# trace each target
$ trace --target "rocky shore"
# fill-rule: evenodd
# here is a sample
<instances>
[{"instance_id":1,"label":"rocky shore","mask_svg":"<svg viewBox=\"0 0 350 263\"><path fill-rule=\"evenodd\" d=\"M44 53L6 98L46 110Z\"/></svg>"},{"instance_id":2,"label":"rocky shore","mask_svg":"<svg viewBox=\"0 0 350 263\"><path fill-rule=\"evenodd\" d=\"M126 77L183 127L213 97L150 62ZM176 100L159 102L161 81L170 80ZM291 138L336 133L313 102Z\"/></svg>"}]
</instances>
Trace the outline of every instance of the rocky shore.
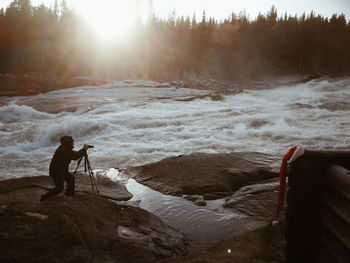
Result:
<instances>
[{"instance_id":1,"label":"rocky shore","mask_svg":"<svg viewBox=\"0 0 350 263\"><path fill-rule=\"evenodd\" d=\"M323 77L336 77L328 73L314 73L308 75L304 74L294 75L268 76L262 77L258 79L240 79L234 80L207 79L199 76L194 76L181 80L170 80L166 82L166 87L171 86L179 88L188 88L211 91L210 98L213 100L222 100L224 95L229 95L238 93L244 90L269 89L283 85L294 85L306 82ZM90 86L97 86L111 82L111 80L104 79L88 76L62 76L54 74L43 73L27 72L28 73L16 74L14 73L0 74L0 96L25 96L36 95L40 93L44 93L55 90L89 85Z\"/></svg>"},{"instance_id":2,"label":"rocky shore","mask_svg":"<svg viewBox=\"0 0 350 263\"><path fill-rule=\"evenodd\" d=\"M156 262L162 260L185 255L188 251L188 243L186 237L166 225L157 217L142 209L111 201L100 197L88 190L89 186L85 177L80 174L77 185L77 194L73 197L58 196L43 202L39 201L40 196L51 184L50 178L46 176L13 179L0 182L0 198L1 202L0 213L1 224L0 241L0 254L1 262L123 262L127 263L136 262ZM99 183L101 195L116 200L129 200L131 195L124 186L100 178Z\"/></svg>"},{"instance_id":3,"label":"rocky shore","mask_svg":"<svg viewBox=\"0 0 350 263\"><path fill-rule=\"evenodd\" d=\"M277 178L278 158L267 154L252 152L215 154L198 153L168 158L158 162L136 167L129 167L121 173L165 194L181 196L199 205L205 205L208 200L225 198L224 207L241 217L250 228L243 233L222 241L210 248L191 250L188 238L178 231L168 226L156 216L138 207L132 206L127 202L132 196L123 185L101 176L97 180L101 197L90 191L89 178L81 174L77 175L77 194L73 197L58 196L43 202L39 201L40 195L52 186L51 180L48 176L30 177L0 181L0 216L3 229L0 234L0 257L6 262L191 262L236 262L240 263L251 262L284 262L284 225L282 216L282 223L275 227L271 226L276 203L278 186Z\"/></svg>"},{"instance_id":4,"label":"rocky shore","mask_svg":"<svg viewBox=\"0 0 350 263\"><path fill-rule=\"evenodd\" d=\"M280 218L280 224L272 227L271 223L274 219L274 215L278 193L278 179L277 172L281 161L274 156L256 152L233 152L225 154L218 154L196 153L167 158L157 162L136 167L130 167L124 172L141 183L165 194L181 196L200 206L206 206L206 201L221 198L225 198L224 207L241 216L246 223L251 226L250 230L223 241L209 248L204 248L189 255L169 262L200 263L225 263L230 262L243 263L260 262L258 263L284 262L284 248L285 244L284 237L284 211Z\"/></svg>"},{"instance_id":5,"label":"rocky shore","mask_svg":"<svg viewBox=\"0 0 350 263\"><path fill-rule=\"evenodd\" d=\"M89 85L100 85L106 83L105 81L95 78L84 76L61 76L53 74L35 73L30 72L23 74L0 74L0 96L24 96L35 95L55 90L75 87Z\"/></svg>"}]
</instances>

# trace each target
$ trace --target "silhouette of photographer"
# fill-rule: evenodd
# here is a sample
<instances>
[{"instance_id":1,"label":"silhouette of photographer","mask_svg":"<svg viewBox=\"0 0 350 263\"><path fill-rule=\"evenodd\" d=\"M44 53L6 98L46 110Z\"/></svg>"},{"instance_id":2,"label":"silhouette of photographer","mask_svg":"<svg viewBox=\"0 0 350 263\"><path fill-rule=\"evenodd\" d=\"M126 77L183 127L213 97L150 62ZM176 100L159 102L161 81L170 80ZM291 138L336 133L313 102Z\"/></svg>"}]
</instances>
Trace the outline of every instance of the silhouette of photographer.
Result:
<instances>
[{"instance_id":1,"label":"silhouette of photographer","mask_svg":"<svg viewBox=\"0 0 350 263\"><path fill-rule=\"evenodd\" d=\"M66 181L67 185L65 193L66 196L73 196L75 191L75 178L69 171L69 165L72 160L77 160L85 156L89 147L89 145L84 144L82 149L78 151L73 151L74 145L74 141L73 137L69 136L62 136L60 140L61 145L57 148L51 160L49 170L49 174L55 184L55 188L52 189L45 194L41 196L40 202L43 201L62 192L64 189L64 181Z\"/></svg>"}]
</instances>

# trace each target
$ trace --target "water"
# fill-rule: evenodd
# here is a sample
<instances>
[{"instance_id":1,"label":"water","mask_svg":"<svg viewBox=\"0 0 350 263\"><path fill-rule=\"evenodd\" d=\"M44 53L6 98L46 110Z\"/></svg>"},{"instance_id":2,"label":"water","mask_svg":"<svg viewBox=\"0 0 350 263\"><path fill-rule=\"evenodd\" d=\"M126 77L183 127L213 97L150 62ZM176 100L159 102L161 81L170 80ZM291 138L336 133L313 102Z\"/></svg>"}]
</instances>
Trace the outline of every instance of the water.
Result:
<instances>
[{"instance_id":1,"label":"water","mask_svg":"<svg viewBox=\"0 0 350 263\"><path fill-rule=\"evenodd\" d=\"M199 249L211 246L222 240L227 239L233 236L259 227L263 223L247 216L235 213L228 209L223 209L224 199L208 201L206 206L196 206L191 202L181 197L165 195L139 183L132 179L126 178L114 168L107 171L106 175L125 184L128 190L133 194L133 198L126 203L136 205L158 216L168 225L180 231L188 237L191 245L191 249Z\"/></svg>"},{"instance_id":2,"label":"water","mask_svg":"<svg viewBox=\"0 0 350 263\"><path fill-rule=\"evenodd\" d=\"M252 90L237 94L225 96L222 101L213 101L209 98L182 101L185 99L209 94L207 90L180 89L164 84L143 81L127 82L118 82L100 87L81 87L57 91L30 97L0 98L0 134L1 178L8 178L32 175L47 174L48 164L61 136L67 134L73 135L76 139L76 148L85 143L96 145L90 152L90 159L94 167L104 169L149 163L170 156L201 152L258 151L281 155L293 144L302 144L308 147L328 149L349 149L350 141L350 88L350 77L337 79L323 79L302 84L266 90Z\"/></svg>"},{"instance_id":3,"label":"water","mask_svg":"<svg viewBox=\"0 0 350 263\"><path fill-rule=\"evenodd\" d=\"M90 150L90 159L93 169L108 170L112 167L134 166L153 162L170 156L200 152L260 151L280 156L292 145L301 144L311 148L350 150L350 78L316 80L307 83L264 90L248 90L235 95L226 95L222 101L213 101L209 98L203 98L211 91L177 88L168 84L143 81L119 82L98 87L80 87L52 92L29 97L0 98L0 133L1 179L47 174L49 162L61 136L69 134L75 137L77 148L84 143L92 144L96 147ZM139 202L141 207L157 215L171 226L184 232L197 247L206 246L237 233L257 226L259 223L221 208L223 200L209 201L207 207L198 207L183 198L164 195L128 179L126 186L134 195L133 201ZM113 177L113 173L108 173L112 179L121 179Z\"/></svg>"}]
</instances>

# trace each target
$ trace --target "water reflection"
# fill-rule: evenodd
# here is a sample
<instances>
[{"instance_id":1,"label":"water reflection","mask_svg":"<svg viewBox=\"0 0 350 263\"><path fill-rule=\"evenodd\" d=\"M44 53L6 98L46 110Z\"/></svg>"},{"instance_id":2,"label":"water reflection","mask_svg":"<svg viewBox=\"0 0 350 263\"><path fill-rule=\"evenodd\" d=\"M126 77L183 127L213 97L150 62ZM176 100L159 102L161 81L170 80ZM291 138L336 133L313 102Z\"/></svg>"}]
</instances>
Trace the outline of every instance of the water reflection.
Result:
<instances>
[{"instance_id":1,"label":"water reflection","mask_svg":"<svg viewBox=\"0 0 350 263\"><path fill-rule=\"evenodd\" d=\"M199 248L211 246L221 240L227 239L233 236L251 229L254 222L247 217L234 213L228 209L221 208L224 200L207 201L207 206L202 207L194 205L193 203L181 197L172 196L163 194L139 183L132 179L126 179L125 174L119 172L115 169L110 169L106 174L114 180L120 180L124 181L128 191L132 193L133 197L129 202L134 203L138 203L140 207L158 216L168 225L180 231L188 237L193 248Z\"/></svg>"}]
</instances>

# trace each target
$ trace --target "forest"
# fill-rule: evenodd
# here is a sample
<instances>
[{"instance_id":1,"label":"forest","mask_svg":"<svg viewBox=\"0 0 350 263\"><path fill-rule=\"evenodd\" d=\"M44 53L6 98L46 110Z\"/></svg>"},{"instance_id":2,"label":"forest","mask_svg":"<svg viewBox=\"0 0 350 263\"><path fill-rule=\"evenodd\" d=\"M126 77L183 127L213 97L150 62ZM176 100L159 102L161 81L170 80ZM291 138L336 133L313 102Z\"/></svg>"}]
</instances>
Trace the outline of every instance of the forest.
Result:
<instances>
[{"instance_id":1,"label":"forest","mask_svg":"<svg viewBox=\"0 0 350 263\"><path fill-rule=\"evenodd\" d=\"M101 48L96 37L86 25L85 19L69 8L64 0L51 7L43 5L33 6L30 0L14 0L7 8L0 10L0 74L10 73L17 74L32 72L50 74L76 76L82 75L121 78L171 79L195 75L213 78L228 79L236 79L243 76L248 77L264 74L287 74L316 72L339 73L350 73L350 24L343 14L335 14L330 17L324 17L313 12L301 15L279 14L274 6L265 14L259 14L255 19L250 19L245 12L233 13L228 17L219 21L211 17L207 17L205 11L199 16L195 14L191 17L177 16L174 10L167 19L156 17L151 7L146 21L137 18L132 28L126 44L117 43L107 48Z\"/></svg>"}]
</instances>

